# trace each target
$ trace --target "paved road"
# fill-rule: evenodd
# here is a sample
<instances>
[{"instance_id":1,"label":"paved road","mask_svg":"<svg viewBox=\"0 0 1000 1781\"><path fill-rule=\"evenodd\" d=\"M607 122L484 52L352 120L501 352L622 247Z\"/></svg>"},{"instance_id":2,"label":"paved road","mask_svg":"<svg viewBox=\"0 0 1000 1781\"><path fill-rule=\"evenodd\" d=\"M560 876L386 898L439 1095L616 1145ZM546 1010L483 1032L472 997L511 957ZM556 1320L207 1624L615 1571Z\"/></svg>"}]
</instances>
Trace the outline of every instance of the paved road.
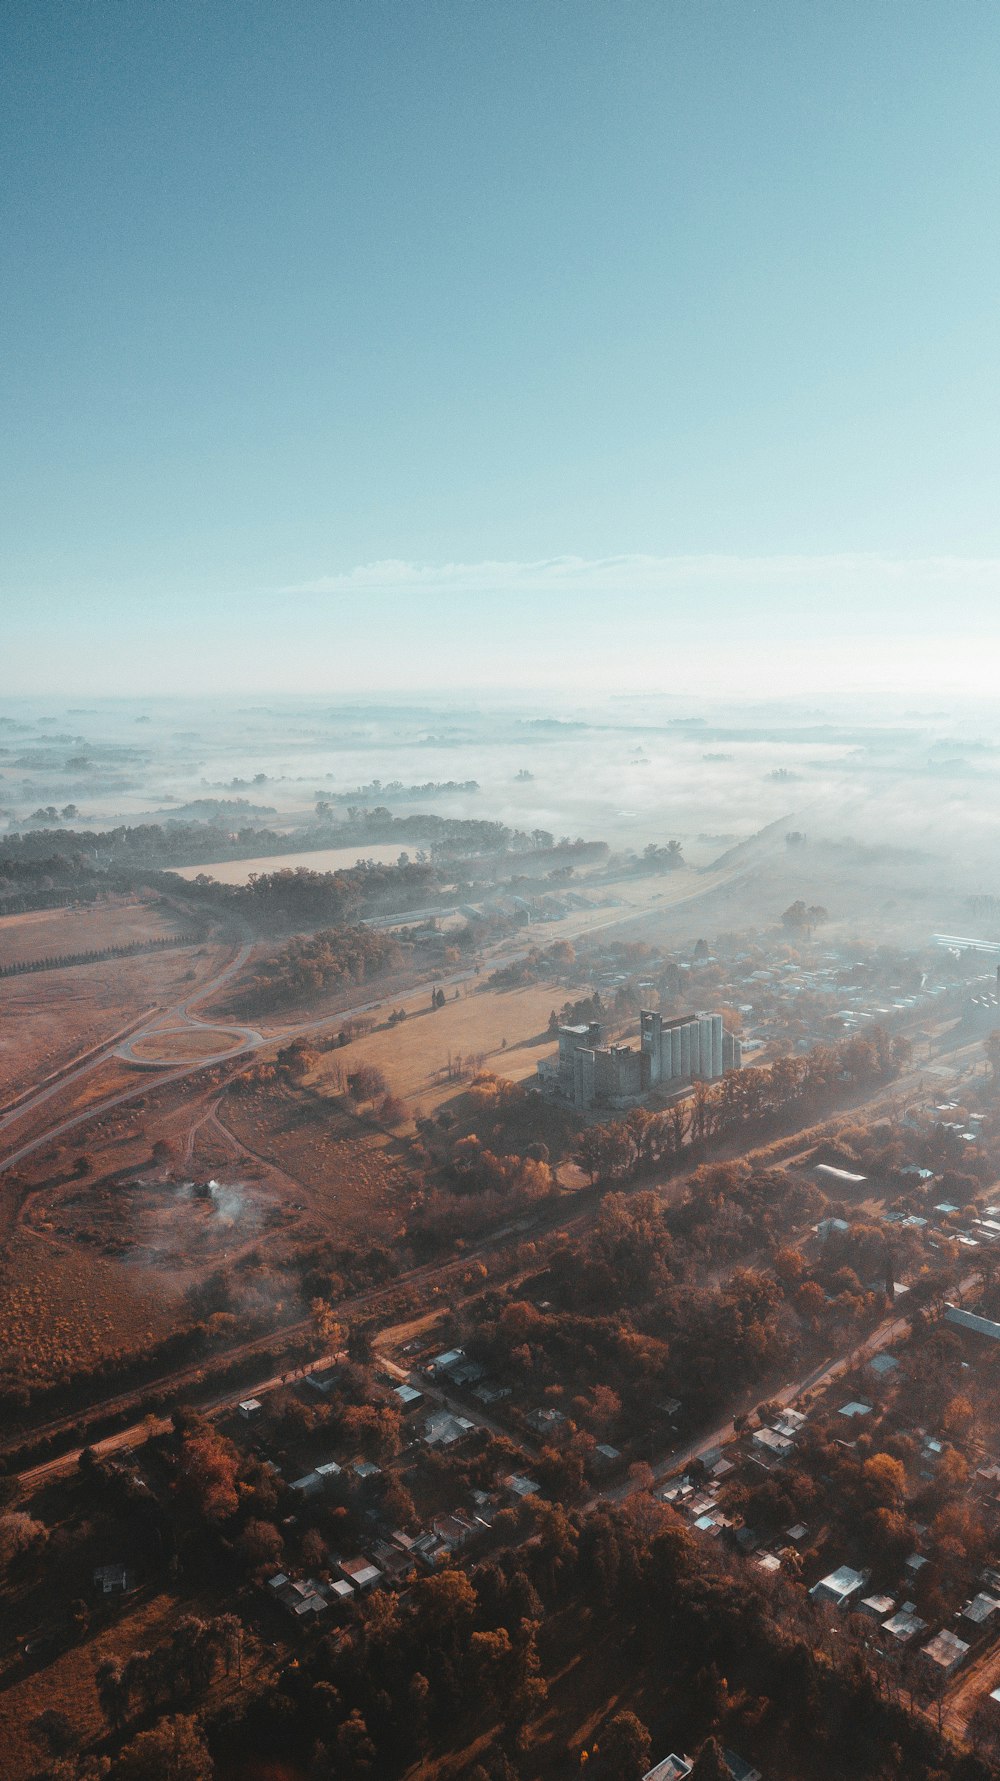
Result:
<instances>
[{"instance_id":1,"label":"paved road","mask_svg":"<svg viewBox=\"0 0 1000 1781\"><path fill-rule=\"evenodd\" d=\"M738 881L753 868L739 863L726 870L701 873L694 888L686 889L687 877L683 873L638 910L619 907L595 921L593 912L584 912L557 924L560 937L589 933L647 918L663 910L695 903L721 887ZM220 1062L232 1063L243 1054L277 1043L286 1044L293 1039L370 1012L383 1005L381 998L372 998L357 1006L282 1029L279 1033L259 1034L247 1028L244 1042L212 1058L195 1060L175 1067L162 1066L162 1073L155 1078L156 1086L170 1085ZM0 1159L0 1173L98 1117L149 1092L149 1072L144 1080L54 1124ZM153 1033L189 1023L197 1029L214 1023L203 1022L190 1012L242 969L254 949L249 934L228 966L184 1001L160 1013L134 1033L126 1045ZM0 1119L0 1129L36 1109L65 1088L70 1087L116 1052L114 1043L47 1088L43 1088ZM466 968L438 981L440 987L454 987L476 975ZM508 954L501 943L494 954L497 960L523 956L527 946Z\"/></svg>"},{"instance_id":2,"label":"paved road","mask_svg":"<svg viewBox=\"0 0 1000 1781\"><path fill-rule=\"evenodd\" d=\"M892 1313L860 1344L845 1355L821 1362L806 1374L768 1394L768 1401L788 1407L807 1393L814 1393L851 1369L866 1362L906 1334L910 1316ZM710 1432L701 1435L680 1449L672 1450L653 1468L656 1483L680 1474L694 1461L734 1440L737 1432L731 1418ZM642 1486L631 1479L600 1494L603 1500L620 1500ZM959 1284L958 1293L961 1297L981 1280L979 1273L971 1273Z\"/></svg>"},{"instance_id":3,"label":"paved road","mask_svg":"<svg viewBox=\"0 0 1000 1781\"><path fill-rule=\"evenodd\" d=\"M164 1021L177 1023L178 1017L186 1017L194 1024L200 1024L188 1013L189 1009L213 993L241 969L253 950L253 944L248 940L241 945L235 958L208 983L188 997L185 1002L155 1013L136 1030L124 1043L129 1044L148 1033L161 1030ZM105 1047L93 1052L75 1069L60 1076L58 1080L23 1100L0 1119L0 1130L25 1116L90 1073L116 1053L122 1042L116 1034ZM5 1159L0 1159L0 1171L45 1141L45 1136ZM117 1104L117 1099L110 1099L93 1110L99 1113L106 1106ZM148 1085L144 1083L133 1092L139 1094L146 1092ZM56 1136L62 1128L56 1126L47 1136ZM205 1068L204 1059L193 1067Z\"/></svg>"}]
</instances>

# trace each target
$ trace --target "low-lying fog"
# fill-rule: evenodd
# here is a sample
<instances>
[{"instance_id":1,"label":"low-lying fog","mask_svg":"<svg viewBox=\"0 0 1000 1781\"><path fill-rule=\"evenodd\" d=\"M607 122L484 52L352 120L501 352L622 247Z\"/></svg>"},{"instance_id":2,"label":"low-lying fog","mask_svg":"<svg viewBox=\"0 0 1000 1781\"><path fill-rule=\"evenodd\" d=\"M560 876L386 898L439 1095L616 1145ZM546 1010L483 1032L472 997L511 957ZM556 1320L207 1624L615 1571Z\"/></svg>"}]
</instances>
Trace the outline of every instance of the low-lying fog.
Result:
<instances>
[{"instance_id":1,"label":"low-lying fog","mask_svg":"<svg viewBox=\"0 0 1000 1781\"><path fill-rule=\"evenodd\" d=\"M0 827L106 828L122 823L206 820L231 831L253 826L292 831L313 819L317 800L330 800L334 817L353 805L388 805L394 813L499 819L522 829L605 840L618 849L678 837L690 864L702 864L769 824L782 821L820 837L921 849L960 863L981 890L1000 867L1000 708L919 710L858 703L721 704L643 697L583 705L514 703L478 711L459 700L387 705L283 700L254 705L205 701L9 702L0 713ZM312 856L317 867L354 863L357 846ZM398 848L380 845L365 850L372 858L395 858Z\"/></svg>"}]
</instances>

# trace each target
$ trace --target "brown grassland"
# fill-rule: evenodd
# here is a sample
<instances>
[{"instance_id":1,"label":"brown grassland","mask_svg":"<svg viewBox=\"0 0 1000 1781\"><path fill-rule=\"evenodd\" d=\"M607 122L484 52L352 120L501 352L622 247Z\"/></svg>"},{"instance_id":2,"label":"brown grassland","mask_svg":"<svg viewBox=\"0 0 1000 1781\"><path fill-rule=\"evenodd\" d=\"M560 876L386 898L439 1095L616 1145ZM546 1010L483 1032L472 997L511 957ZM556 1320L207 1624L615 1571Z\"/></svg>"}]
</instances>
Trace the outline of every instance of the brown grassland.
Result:
<instances>
[{"instance_id":1,"label":"brown grassland","mask_svg":"<svg viewBox=\"0 0 1000 1781\"><path fill-rule=\"evenodd\" d=\"M35 911L0 917L0 964L8 965L50 956L59 956L174 937L181 929L179 922L161 905L151 902L120 898L85 907Z\"/></svg>"},{"instance_id":2,"label":"brown grassland","mask_svg":"<svg viewBox=\"0 0 1000 1781\"><path fill-rule=\"evenodd\" d=\"M550 1011L565 998L565 990L534 986L510 991L470 992L434 1011L429 1011L430 992L402 1004L412 1011L407 1020L392 1028L383 1028L353 1042L347 1050L325 1054L310 1079L321 1092L331 1092L339 1070L353 1071L360 1062L377 1065L385 1074L394 1093L404 1099L411 1109L434 1110L457 1093L467 1061L482 1059L490 1071L516 1081L534 1076L537 1060L551 1051L554 1043L546 1031Z\"/></svg>"},{"instance_id":3,"label":"brown grassland","mask_svg":"<svg viewBox=\"0 0 1000 1781\"><path fill-rule=\"evenodd\" d=\"M136 1355L170 1329L171 1294L150 1270L132 1272L112 1260L22 1228L14 1236L5 1259L0 1336L3 1378L32 1385L46 1384L68 1372L87 1367L109 1355Z\"/></svg>"},{"instance_id":4,"label":"brown grassland","mask_svg":"<svg viewBox=\"0 0 1000 1781\"><path fill-rule=\"evenodd\" d=\"M96 1045L108 1042L143 1011L169 1007L195 994L199 985L210 980L231 955L231 949L209 943L0 980L0 1104L40 1084L50 1075ZM58 949L67 952L85 950L91 943L91 938L67 927L67 942ZM5 919L4 930L12 923L31 920L28 915ZM124 939L102 943L127 943L127 932Z\"/></svg>"},{"instance_id":5,"label":"brown grassland","mask_svg":"<svg viewBox=\"0 0 1000 1781\"><path fill-rule=\"evenodd\" d=\"M192 1028L186 1030L154 1032L134 1041L131 1047L132 1055L137 1059L172 1064L195 1062L224 1053L240 1044L241 1034L221 1028Z\"/></svg>"},{"instance_id":6,"label":"brown grassland","mask_svg":"<svg viewBox=\"0 0 1000 1781\"><path fill-rule=\"evenodd\" d=\"M403 1224L419 1185L410 1165L408 1140L345 1106L338 1076L363 1062L378 1064L412 1116L459 1096L480 1064L514 1080L533 1076L537 1058L552 1048L546 1022L565 994L551 987L479 992L471 986L432 1013L429 984L405 997L408 1019L324 1054L302 1084L268 1068L267 1053L232 1068L221 1067L166 1084L111 1055L15 1121L0 1136L7 1151L92 1108L95 1117L53 1140L0 1179L0 1237L9 1239L0 1263L0 1347L7 1379L41 1386L110 1356L134 1354L177 1327L187 1286L267 1232L271 1248L294 1236L325 1234L346 1239L389 1237ZM0 1092L14 1093L115 1034L153 1004L166 1009L195 995L233 956L232 947L208 944L0 982L0 1031L17 1031L17 1049L0 1050ZM142 905L100 914L109 930L79 925L95 911L30 923L38 950L53 950L56 926L63 951L136 937L120 925L161 919ZM225 1050L225 1033L148 1034L136 1050L182 1063ZM246 1224L230 1229L214 1202L198 1199L184 1185L212 1176L245 1194ZM101 1113L99 1102L121 1092L136 1097ZM154 1160L151 1146L159 1140L169 1147Z\"/></svg>"},{"instance_id":7,"label":"brown grassland","mask_svg":"<svg viewBox=\"0 0 1000 1781\"><path fill-rule=\"evenodd\" d=\"M326 1100L272 1083L255 1086L250 1093L228 1096L220 1109L221 1123L252 1153L275 1167L298 1186L299 1197L294 1204L320 1228L333 1235L382 1235L397 1225L412 1196L408 1180L406 1146L390 1134L347 1112L335 1098Z\"/></svg>"},{"instance_id":8,"label":"brown grassland","mask_svg":"<svg viewBox=\"0 0 1000 1781\"><path fill-rule=\"evenodd\" d=\"M149 1649L169 1638L178 1621L186 1615L217 1612L218 1606L214 1599L139 1591L117 1612L113 1621L102 1628L92 1628L82 1639L36 1670L18 1654L11 1658L7 1675L0 1674L0 1743L4 1781L22 1781L23 1777L38 1774L48 1747L40 1721L43 1714L63 1714L84 1743L103 1735L107 1728L95 1685L96 1670L111 1655L126 1660L136 1650ZM244 1676L250 1678L259 1667L261 1653L249 1639L244 1653ZM235 1678L218 1682L214 1694L217 1699L236 1686ZM19 1638L35 1630L32 1621L16 1629ZM106 1562L110 1554L94 1549L93 1562ZM20 1604L22 1615L30 1614L30 1604ZM91 1595L89 1588L81 1587L80 1594ZM40 1623L47 1618L43 1604ZM90 1579L76 1579L85 1585Z\"/></svg>"}]
</instances>

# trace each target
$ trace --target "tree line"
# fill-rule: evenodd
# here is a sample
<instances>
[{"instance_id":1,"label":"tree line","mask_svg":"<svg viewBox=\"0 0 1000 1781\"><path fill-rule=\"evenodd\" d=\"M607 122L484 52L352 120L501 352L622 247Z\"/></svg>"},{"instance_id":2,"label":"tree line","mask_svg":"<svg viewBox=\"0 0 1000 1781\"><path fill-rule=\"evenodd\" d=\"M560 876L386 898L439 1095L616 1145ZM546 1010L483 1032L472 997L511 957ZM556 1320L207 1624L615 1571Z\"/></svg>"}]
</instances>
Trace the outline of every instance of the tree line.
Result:
<instances>
[{"instance_id":1,"label":"tree line","mask_svg":"<svg viewBox=\"0 0 1000 1781\"><path fill-rule=\"evenodd\" d=\"M636 1106L620 1119L586 1128L578 1139L577 1158L592 1181L617 1181L675 1165L701 1151L713 1140L744 1136L754 1139L774 1137L792 1122L807 1123L840 1099L898 1076L909 1060L911 1048L904 1036L892 1036L878 1025L831 1046L817 1046L804 1055L779 1057L769 1064L729 1072L717 1082L695 1082L691 1096L660 1113Z\"/></svg>"},{"instance_id":2,"label":"tree line","mask_svg":"<svg viewBox=\"0 0 1000 1781\"><path fill-rule=\"evenodd\" d=\"M188 935L163 937L75 953L42 957L0 966L0 978L95 963L110 959L120 959L163 950L191 945L195 937Z\"/></svg>"}]
</instances>

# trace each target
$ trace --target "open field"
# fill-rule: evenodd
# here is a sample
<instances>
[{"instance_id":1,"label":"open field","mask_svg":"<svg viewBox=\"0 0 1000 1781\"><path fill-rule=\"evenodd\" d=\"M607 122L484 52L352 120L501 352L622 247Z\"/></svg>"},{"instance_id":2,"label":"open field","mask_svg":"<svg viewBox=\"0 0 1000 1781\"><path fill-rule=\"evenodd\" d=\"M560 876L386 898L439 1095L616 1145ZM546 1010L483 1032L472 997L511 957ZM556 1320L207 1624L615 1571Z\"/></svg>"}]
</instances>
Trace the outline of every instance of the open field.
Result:
<instances>
[{"instance_id":1,"label":"open field","mask_svg":"<svg viewBox=\"0 0 1000 1781\"><path fill-rule=\"evenodd\" d=\"M58 1720L64 1716L84 1745L107 1734L107 1722L102 1712L95 1683L96 1670L111 1655L126 1661L133 1652L150 1648L167 1640L182 1616L218 1612L214 1598L182 1597L172 1591L150 1593L141 1589L127 1599L106 1625L95 1627L38 1670L18 1655L11 1658L7 1675L0 1679L0 1740L4 1781L18 1781L41 1774L52 1747L45 1733L48 1725L58 1738ZM244 1650L243 1676L250 1677L259 1666L261 1653L249 1639ZM81 1554L89 1563L107 1561L106 1543L86 1543ZM78 1576L71 1579L79 1596L91 1596L88 1571L81 1563ZM237 1684L223 1675L213 1691L216 1700ZM42 1627L51 1617L51 1604L42 1604ZM36 1625L29 1620L17 1633L37 1631Z\"/></svg>"},{"instance_id":2,"label":"open field","mask_svg":"<svg viewBox=\"0 0 1000 1781\"><path fill-rule=\"evenodd\" d=\"M0 981L0 1103L42 1083L43 1079L93 1046L111 1038L142 1011L167 1006L195 994L199 984L209 981L231 950L208 942L186 947Z\"/></svg>"},{"instance_id":3,"label":"open field","mask_svg":"<svg viewBox=\"0 0 1000 1781\"><path fill-rule=\"evenodd\" d=\"M337 1100L287 1091L277 1084L265 1084L243 1094L227 1096L220 1109L220 1121L250 1152L277 1167L298 1186L300 1197L292 1207L309 1215L317 1226L335 1236L377 1235L395 1228L413 1196L408 1176L406 1145L345 1111Z\"/></svg>"},{"instance_id":4,"label":"open field","mask_svg":"<svg viewBox=\"0 0 1000 1781\"><path fill-rule=\"evenodd\" d=\"M186 1029L155 1031L130 1042L130 1052L137 1060L170 1064L194 1062L215 1056L238 1046L243 1036L237 1031L220 1028L191 1027Z\"/></svg>"},{"instance_id":5,"label":"open field","mask_svg":"<svg viewBox=\"0 0 1000 1781\"><path fill-rule=\"evenodd\" d=\"M310 1081L326 1093L336 1084L338 1070L353 1071L361 1061L382 1068L394 1092L406 1100L411 1110L435 1108L458 1092L466 1062L484 1060L482 1066L516 1081L533 1076L538 1058L548 1054L555 1043L547 1033L548 1014L566 998L566 990L536 986L508 991L472 991L434 1011L429 1010L429 992L405 1002L411 1017L393 1028L380 1030L353 1042L347 1050L323 1055Z\"/></svg>"},{"instance_id":6,"label":"open field","mask_svg":"<svg viewBox=\"0 0 1000 1781\"><path fill-rule=\"evenodd\" d=\"M93 1365L107 1355L136 1355L172 1327L170 1308L175 1294L149 1273L136 1274L92 1251L38 1233L19 1230L10 1245L3 1292L0 1296L0 1378L30 1386L50 1383L62 1373Z\"/></svg>"},{"instance_id":7,"label":"open field","mask_svg":"<svg viewBox=\"0 0 1000 1781\"><path fill-rule=\"evenodd\" d=\"M178 921L160 904L136 899L114 898L95 905L32 912L0 917L0 965L10 965L49 956L58 956L170 938L183 931Z\"/></svg>"},{"instance_id":8,"label":"open field","mask_svg":"<svg viewBox=\"0 0 1000 1781\"><path fill-rule=\"evenodd\" d=\"M396 864L404 844L397 842L368 844L242 859L171 868L179 877L192 880L200 875L206 875L223 884L245 884L251 874L265 874L302 868L321 873L350 869L361 859L373 861L378 864ZM422 844L419 840L407 840L406 849L412 857Z\"/></svg>"}]
</instances>

